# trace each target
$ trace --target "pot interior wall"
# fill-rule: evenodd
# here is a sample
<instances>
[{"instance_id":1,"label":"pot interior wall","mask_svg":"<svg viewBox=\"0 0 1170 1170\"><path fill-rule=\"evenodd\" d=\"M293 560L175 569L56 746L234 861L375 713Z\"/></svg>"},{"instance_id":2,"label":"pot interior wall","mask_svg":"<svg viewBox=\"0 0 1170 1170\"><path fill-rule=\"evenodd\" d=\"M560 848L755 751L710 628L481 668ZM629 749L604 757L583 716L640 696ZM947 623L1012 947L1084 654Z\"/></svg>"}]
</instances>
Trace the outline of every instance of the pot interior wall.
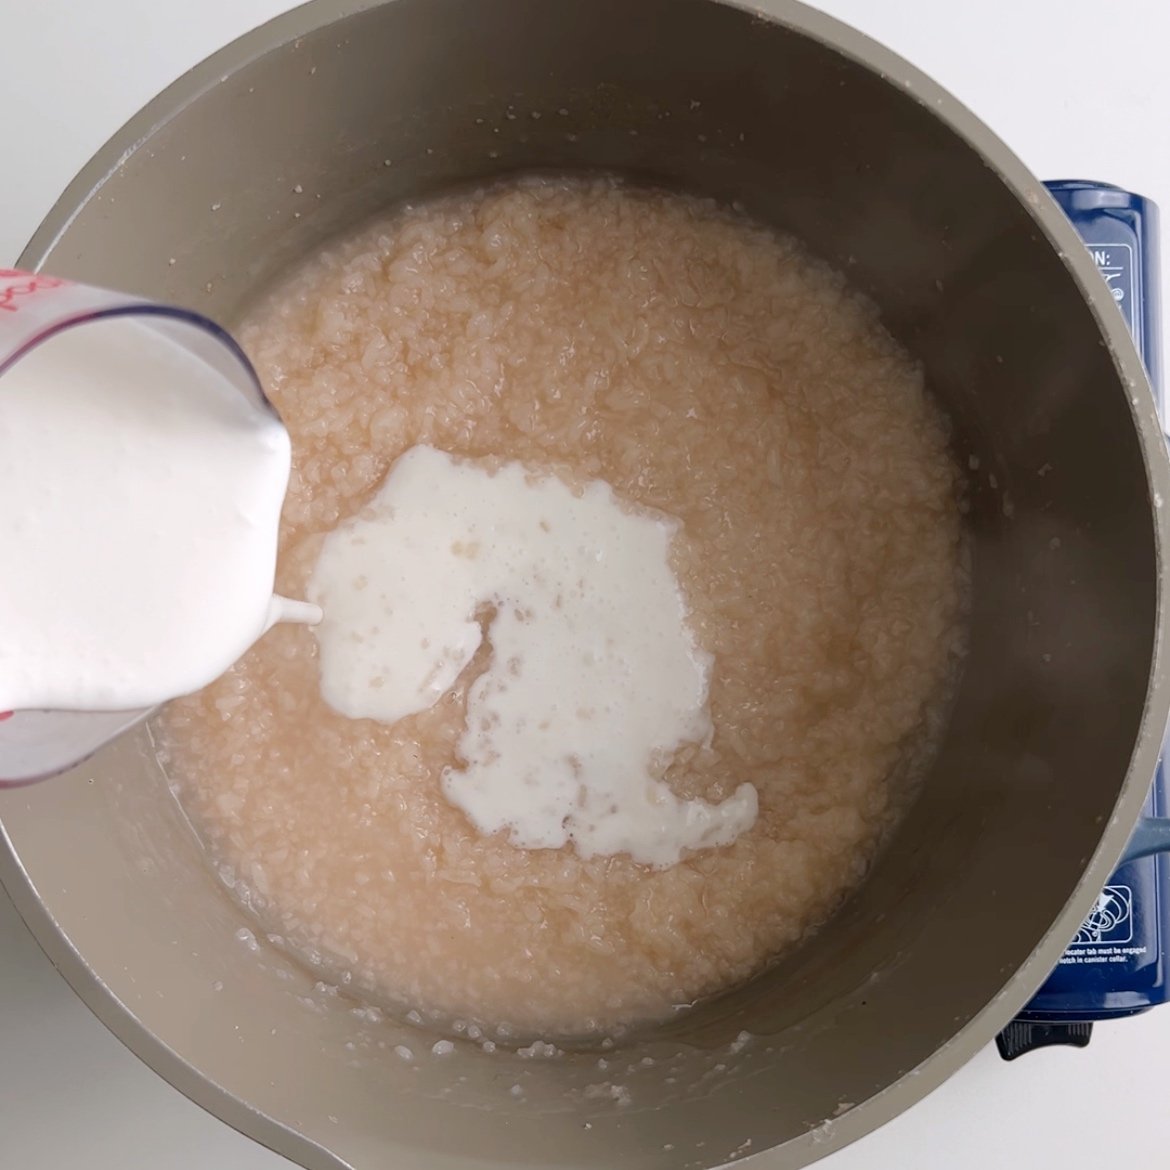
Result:
<instances>
[{"instance_id":1,"label":"pot interior wall","mask_svg":"<svg viewBox=\"0 0 1170 1170\"><path fill-rule=\"evenodd\" d=\"M917 806L857 897L818 936L757 982L619 1050L540 1062L462 1049L445 1061L430 1057L427 1037L329 994L266 942L237 937L241 916L210 875L143 739L120 743L64 779L0 797L0 819L41 900L90 969L159 1041L138 1037L153 1062L227 1118L313 1166L335 1166L328 1149L358 1167L447 1167L494 1164L627 1167L704 1165L788 1142L770 1166L798 1166L838 1141L830 1119L878 1095L926 1061L999 993L1061 911L1099 839L1127 771L1146 694L1155 628L1155 543L1140 445L1111 358L1078 288L1028 212L980 156L916 97L814 39L734 8L697 0L397 0L306 32L255 58L246 49L204 71L206 90L159 121L82 203L63 231L25 257L52 271L188 305L230 322L276 272L333 233L392 203L511 170L602 168L727 199L804 238L876 299L889 326L920 358L955 423L956 458L975 456L970 514L975 572L971 655L948 737ZM736 1054L729 1049L741 1029L757 1037Z\"/></svg>"}]
</instances>

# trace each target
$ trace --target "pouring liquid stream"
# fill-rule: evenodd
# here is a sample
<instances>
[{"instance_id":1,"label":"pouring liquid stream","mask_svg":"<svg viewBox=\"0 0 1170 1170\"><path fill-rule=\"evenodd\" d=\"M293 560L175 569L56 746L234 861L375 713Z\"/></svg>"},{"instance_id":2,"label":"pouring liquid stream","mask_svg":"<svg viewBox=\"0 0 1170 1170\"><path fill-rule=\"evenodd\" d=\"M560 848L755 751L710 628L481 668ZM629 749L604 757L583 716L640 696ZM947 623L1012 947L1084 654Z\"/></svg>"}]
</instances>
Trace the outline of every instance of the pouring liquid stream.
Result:
<instances>
[{"instance_id":1,"label":"pouring liquid stream","mask_svg":"<svg viewBox=\"0 0 1170 1170\"><path fill-rule=\"evenodd\" d=\"M291 464L290 437L241 359L235 378L203 351L147 318L119 315L91 320L53 333L4 369L0 384L0 545L6 552L0 579L0 713L17 712L0 722L0 780L20 780L67 766L166 700L196 691L223 673L276 622L316 623L322 612L314 605L273 595L279 520Z\"/></svg>"}]
</instances>

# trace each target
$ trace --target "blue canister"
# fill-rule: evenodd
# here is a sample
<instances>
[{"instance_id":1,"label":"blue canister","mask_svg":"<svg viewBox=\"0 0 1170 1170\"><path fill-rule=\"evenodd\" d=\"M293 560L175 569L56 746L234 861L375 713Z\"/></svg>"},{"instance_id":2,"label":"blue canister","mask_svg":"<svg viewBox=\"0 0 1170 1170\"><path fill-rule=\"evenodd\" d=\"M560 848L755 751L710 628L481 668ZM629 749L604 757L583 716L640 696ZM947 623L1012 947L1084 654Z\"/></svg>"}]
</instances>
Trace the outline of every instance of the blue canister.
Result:
<instances>
[{"instance_id":1,"label":"blue canister","mask_svg":"<svg viewBox=\"0 0 1170 1170\"><path fill-rule=\"evenodd\" d=\"M1156 853L1124 862L1109 880L1094 907L1048 980L997 1040L1005 1060L1053 1044L1087 1045L1094 1022L1138 1014L1170 999L1163 942L1170 939L1170 860ZM1159 411L1163 412L1158 274L1158 210L1150 200L1110 185L1080 181L1059 181L1046 184L1081 236L1131 330L1150 377ZM1143 816L1166 817L1170 798L1164 766L1159 764Z\"/></svg>"}]
</instances>

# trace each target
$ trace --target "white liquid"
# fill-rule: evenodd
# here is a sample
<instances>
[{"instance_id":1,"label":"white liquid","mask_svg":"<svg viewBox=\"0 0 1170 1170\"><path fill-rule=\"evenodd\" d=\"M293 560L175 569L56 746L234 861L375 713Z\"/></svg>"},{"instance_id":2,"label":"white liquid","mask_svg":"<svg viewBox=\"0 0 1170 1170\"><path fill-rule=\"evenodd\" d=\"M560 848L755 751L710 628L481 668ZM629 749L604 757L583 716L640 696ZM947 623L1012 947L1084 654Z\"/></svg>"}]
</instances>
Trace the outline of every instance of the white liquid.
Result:
<instances>
[{"instance_id":1,"label":"white liquid","mask_svg":"<svg viewBox=\"0 0 1170 1170\"><path fill-rule=\"evenodd\" d=\"M0 547L5 551L0 581L0 708L115 710L145 707L202 688L229 667L276 619L316 616L272 596L279 518L290 467L290 439L277 417L246 398L221 375L140 321L115 318L66 329L15 363L0 380Z\"/></svg>"},{"instance_id":2,"label":"white liquid","mask_svg":"<svg viewBox=\"0 0 1170 1170\"><path fill-rule=\"evenodd\" d=\"M678 861L684 850L727 844L755 822L757 791L747 783L721 804L677 798L655 772L681 745L706 741L712 732L707 703L710 660L695 644L687 626L684 601L668 560L676 521L621 506L606 483L594 481L578 496L556 478L535 479L516 463L492 473L421 445L401 456L367 510L327 536L308 591L326 615L318 629L322 696L346 716L392 723L432 706L455 682L482 643L481 617L488 606L491 661L469 691L467 723L458 747L466 768L446 770L444 792L485 835L504 831L519 848L557 848L571 841L582 856L627 852L639 861L664 867Z\"/></svg>"}]
</instances>

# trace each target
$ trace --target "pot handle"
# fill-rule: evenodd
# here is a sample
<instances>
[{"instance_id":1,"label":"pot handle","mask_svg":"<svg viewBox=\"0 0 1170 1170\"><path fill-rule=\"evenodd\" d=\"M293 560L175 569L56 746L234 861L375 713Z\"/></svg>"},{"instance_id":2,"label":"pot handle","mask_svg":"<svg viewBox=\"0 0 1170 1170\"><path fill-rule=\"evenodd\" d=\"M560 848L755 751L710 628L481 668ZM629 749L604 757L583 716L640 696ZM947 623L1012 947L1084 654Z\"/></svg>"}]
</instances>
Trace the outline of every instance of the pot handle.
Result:
<instances>
[{"instance_id":1,"label":"pot handle","mask_svg":"<svg viewBox=\"0 0 1170 1170\"><path fill-rule=\"evenodd\" d=\"M1162 852L1170 852L1170 818L1143 817L1139 821L1136 829L1122 858L1121 865Z\"/></svg>"}]
</instances>

